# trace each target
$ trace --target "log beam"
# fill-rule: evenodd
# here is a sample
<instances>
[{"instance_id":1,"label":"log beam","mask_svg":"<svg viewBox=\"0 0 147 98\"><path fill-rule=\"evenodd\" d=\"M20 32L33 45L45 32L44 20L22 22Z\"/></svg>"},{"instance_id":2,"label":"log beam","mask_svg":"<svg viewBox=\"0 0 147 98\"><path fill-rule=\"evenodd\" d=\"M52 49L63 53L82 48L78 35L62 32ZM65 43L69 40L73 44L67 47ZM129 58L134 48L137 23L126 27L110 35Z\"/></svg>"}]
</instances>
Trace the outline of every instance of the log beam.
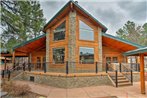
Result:
<instances>
[{"instance_id":1,"label":"log beam","mask_svg":"<svg viewBox=\"0 0 147 98\"><path fill-rule=\"evenodd\" d=\"M141 89L141 93L144 94L145 94L145 82L144 69L144 54L140 54L140 77Z\"/></svg>"}]
</instances>

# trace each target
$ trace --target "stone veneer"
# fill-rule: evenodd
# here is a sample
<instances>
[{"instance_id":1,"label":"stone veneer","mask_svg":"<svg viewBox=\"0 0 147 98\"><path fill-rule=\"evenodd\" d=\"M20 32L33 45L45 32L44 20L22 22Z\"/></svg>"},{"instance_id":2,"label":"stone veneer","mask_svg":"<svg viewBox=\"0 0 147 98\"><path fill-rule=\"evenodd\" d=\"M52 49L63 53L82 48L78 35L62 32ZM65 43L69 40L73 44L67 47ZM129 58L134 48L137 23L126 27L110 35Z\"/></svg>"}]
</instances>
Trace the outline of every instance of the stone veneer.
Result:
<instances>
[{"instance_id":1,"label":"stone veneer","mask_svg":"<svg viewBox=\"0 0 147 98\"><path fill-rule=\"evenodd\" d=\"M50 29L48 29L46 33L46 62L49 62L49 42L50 38L49 40L50 33ZM48 72L48 63L46 63L46 69Z\"/></svg>"},{"instance_id":2,"label":"stone veneer","mask_svg":"<svg viewBox=\"0 0 147 98\"><path fill-rule=\"evenodd\" d=\"M76 11L74 10L75 11L70 11L69 16L69 29L68 44L68 62L75 62L76 61L75 56L76 58ZM69 71L70 73L75 66L74 63L69 63Z\"/></svg>"},{"instance_id":3,"label":"stone veneer","mask_svg":"<svg viewBox=\"0 0 147 98\"><path fill-rule=\"evenodd\" d=\"M30 81L30 76L33 76L34 78L34 82L36 83L45 84L51 86L62 88L75 88L84 87L93 86L108 85L112 85L111 81L109 80L108 76L104 75L100 76L91 76L75 77L71 77L61 76L57 76L41 75L33 74L24 72L24 73L15 78L14 80L23 80Z\"/></svg>"},{"instance_id":4,"label":"stone veneer","mask_svg":"<svg viewBox=\"0 0 147 98\"><path fill-rule=\"evenodd\" d=\"M68 77L64 76L54 76L42 74L36 74L24 72L23 72L11 80L23 80L30 81L30 76L33 76L34 78L34 82L36 83L45 84L51 86L62 88L76 88L83 87L94 86L109 85L113 86L112 82L109 79L107 75L90 76L80 76L76 77L72 76L69 77L68 75ZM140 81L140 74L138 73L133 73L133 81L136 82Z\"/></svg>"},{"instance_id":5,"label":"stone veneer","mask_svg":"<svg viewBox=\"0 0 147 98\"><path fill-rule=\"evenodd\" d=\"M98 28L98 58L99 56L98 61L98 71L101 72L102 70L102 35L101 30L102 29Z\"/></svg>"}]
</instances>

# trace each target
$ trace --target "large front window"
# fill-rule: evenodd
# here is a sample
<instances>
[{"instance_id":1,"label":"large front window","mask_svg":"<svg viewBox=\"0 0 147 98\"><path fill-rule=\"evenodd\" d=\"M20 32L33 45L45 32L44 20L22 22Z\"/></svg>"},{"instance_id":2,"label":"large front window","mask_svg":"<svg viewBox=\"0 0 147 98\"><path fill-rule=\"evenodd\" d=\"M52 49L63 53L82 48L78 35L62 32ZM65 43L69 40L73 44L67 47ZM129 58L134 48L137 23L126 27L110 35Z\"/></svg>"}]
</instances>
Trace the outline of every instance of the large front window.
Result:
<instances>
[{"instance_id":1,"label":"large front window","mask_svg":"<svg viewBox=\"0 0 147 98\"><path fill-rule=\"evenodd\" d=\"M84 47L80 47L79 51L80 49L79 53L80 51L80 63L85 64L90 64L94 63L94 48Z\"/></svg>"},{"instance_id":2,"label":"large front window","mask_svg":"<svg viewBox=\"0 0 147 98\"><path fill-rule=\"evenodd\" d=\"M64 22L56 28L53 33L54 33L54 41L63 40L65 39L65 22Z\"/></svg>"},{"instance_id":3,"label":"large front window","mask_svg":"<svg viewBox=\"0 0 147 98\"><path fill-rule=\"evenodd\" d=\"M64 63L65 53L65 48L54 48L53 51L53 63L57 64L61 64Z\"/></svg>"},{"instance_id":4,"label":"large front window","mask_svg":"<svg viewBox=\"0 0 147 98\"><path fill-rule=\"evenodd\" d=\"M80 34L79 32L80 36L79 34L80 40L88 40L93 41L94 39L94 32L92 28L83 22L81 20L79 24L80 24L80 31L79 29Z\"/></svg>"}]
</instances>

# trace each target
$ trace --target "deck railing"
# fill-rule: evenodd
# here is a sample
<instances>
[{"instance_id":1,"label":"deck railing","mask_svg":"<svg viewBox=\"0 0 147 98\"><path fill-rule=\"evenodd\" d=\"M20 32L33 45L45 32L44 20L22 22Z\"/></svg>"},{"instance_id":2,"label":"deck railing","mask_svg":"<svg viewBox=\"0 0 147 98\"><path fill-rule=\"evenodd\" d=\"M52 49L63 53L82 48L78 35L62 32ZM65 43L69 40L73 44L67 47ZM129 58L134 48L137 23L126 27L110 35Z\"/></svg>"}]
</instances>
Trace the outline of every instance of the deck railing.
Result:
<instances>
[{"instance_id":1,"label":"deck railing","mask_svg":"<svg viewBox=\"0 0 147 98\"><path fill-rule=\"evenodd\" d=\"M108 73L108 74L111 79L115 84L116 87L118 87L118 71L116 66L113 65L115 64L107 63L106 64L106 73Z\"/></svg>"},{"instance_id":2,"label":"deck railing","mask_svg":"<svg viewBox=\"0 0 147 98\"><path fill-rule=\"evenodd\" d=\"M19 71L30 71L28 72L35 71L43 71L44 73L48 72L57 73L63 73L67 74L72 73L96 73L100 72L98 70L98 66L101 65L102 67L102 63L98 62L85 63L79 62L70 62L66 61L68 62L55 62L57 63L53 62L37 63L18 63L14 64L14 66L9 67L5 70L2 70L1 75L2 75L2 79L3 78L7 77L9 81L11 74L12 76L12 73Z\"/></svg>"}]
</instances>

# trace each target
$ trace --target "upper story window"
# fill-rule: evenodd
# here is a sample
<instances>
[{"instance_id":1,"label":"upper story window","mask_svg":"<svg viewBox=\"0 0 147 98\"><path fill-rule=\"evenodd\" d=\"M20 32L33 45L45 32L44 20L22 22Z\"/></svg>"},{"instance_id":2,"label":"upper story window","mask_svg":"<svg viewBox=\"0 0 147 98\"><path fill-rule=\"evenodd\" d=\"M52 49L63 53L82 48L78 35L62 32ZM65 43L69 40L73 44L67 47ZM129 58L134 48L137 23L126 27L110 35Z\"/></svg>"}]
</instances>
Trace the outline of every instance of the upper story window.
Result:
<instances>
[{"instance_id":1,"label":"upper story window","mask_svg":"<svg viewBox=\"0 0 147 98\"><path fill-rule=\"evenodd\" d=\"M81 40L87 40L94 41L94 32L92 28L83 22L81 20L79 23L80 27L80 28L79 32L80 30L79 36Z\"/></svg>"},{"instance_id":2,"label":"upper story window","mask_svg":"<svg viewBox=\"0 0 147 98\"><path fill-rule=\"evenodd\" d=\"M65 28L66 30L65 25L65 21L57 27L54 31L53 33L54 35L53 39L54 37L54 41L63 40L65 39Z\"/></svg>"}]
</instances>

